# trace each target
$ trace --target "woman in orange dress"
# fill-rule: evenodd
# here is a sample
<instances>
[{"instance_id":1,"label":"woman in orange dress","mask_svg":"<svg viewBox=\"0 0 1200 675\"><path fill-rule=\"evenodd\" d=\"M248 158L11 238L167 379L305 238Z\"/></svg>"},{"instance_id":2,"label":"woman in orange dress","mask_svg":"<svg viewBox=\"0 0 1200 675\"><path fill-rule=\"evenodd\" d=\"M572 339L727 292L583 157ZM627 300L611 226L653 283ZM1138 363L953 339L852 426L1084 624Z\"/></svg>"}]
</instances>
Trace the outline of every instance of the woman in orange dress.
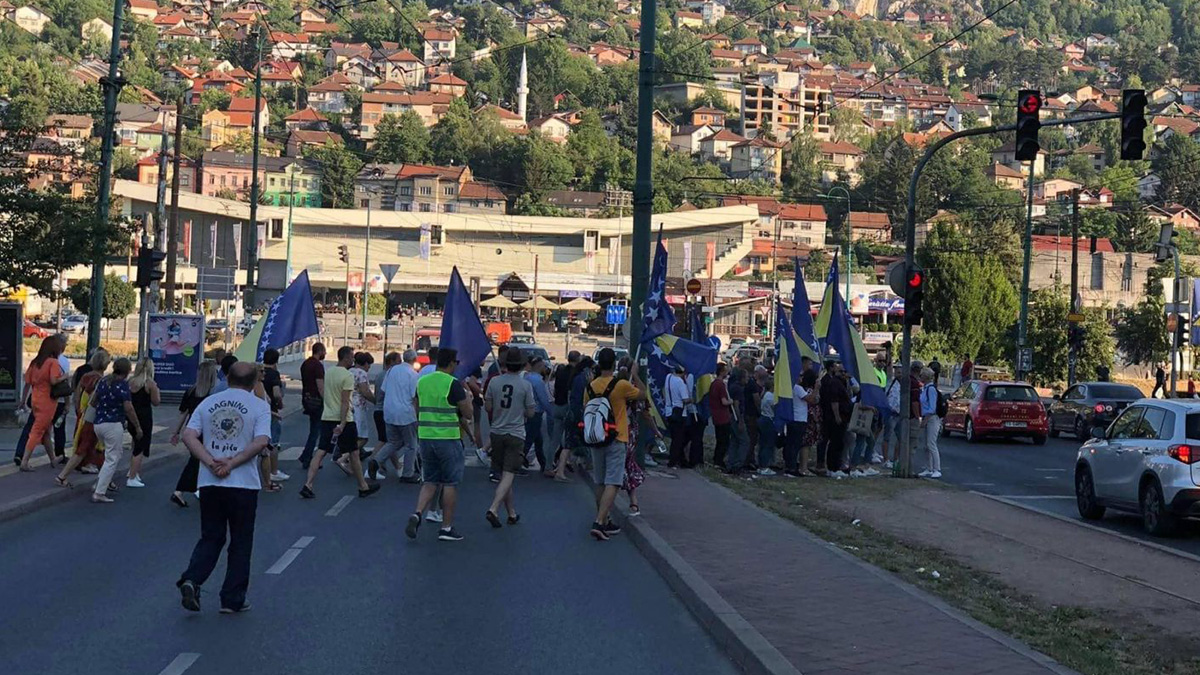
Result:
<instances>
[{"instance_id":1,"label":"woman in orange dress","mask_svg":"<svg viewBox=\"0 0 1200 675\"><path fill-rule=\"evenodd\" d=\"M44 339L36 356L25 373L25 381L32 392L31 402L34 420L24 454L21 461L20 470L25 472L32 471L30 460L39 446L46 451L53 467L53 442L51 432L57 409L57 401L51 394L52 386L68 378L57 361L64 347L63 342L58 336L51 336Z\"/></svg>"}]
</instances>

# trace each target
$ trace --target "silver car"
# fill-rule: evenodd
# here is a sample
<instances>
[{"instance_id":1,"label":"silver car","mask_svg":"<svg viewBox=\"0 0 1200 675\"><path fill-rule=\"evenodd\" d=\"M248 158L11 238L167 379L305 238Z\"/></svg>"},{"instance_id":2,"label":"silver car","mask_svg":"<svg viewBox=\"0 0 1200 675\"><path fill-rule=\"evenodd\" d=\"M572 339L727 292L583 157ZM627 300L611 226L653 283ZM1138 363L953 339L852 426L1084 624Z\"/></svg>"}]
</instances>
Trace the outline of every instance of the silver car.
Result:
<instances>
[{"instance_id":1,"label":"silver car","mask_svg":"<svg viewBox=\"0 0 1200 675\"><path fill-rule=\"evenodd\" d=\"M1084 519L1101 519L1108 508L1142 514L1144 528L1153 535L1166 536L1175 532L1182 518L1200 518L1200 401L1142 399L1131 404L1107 428L1095 427L1092 436L1079 450L1075 470L1075 485L1078 511Z\"/></svg>"}]
</instances>

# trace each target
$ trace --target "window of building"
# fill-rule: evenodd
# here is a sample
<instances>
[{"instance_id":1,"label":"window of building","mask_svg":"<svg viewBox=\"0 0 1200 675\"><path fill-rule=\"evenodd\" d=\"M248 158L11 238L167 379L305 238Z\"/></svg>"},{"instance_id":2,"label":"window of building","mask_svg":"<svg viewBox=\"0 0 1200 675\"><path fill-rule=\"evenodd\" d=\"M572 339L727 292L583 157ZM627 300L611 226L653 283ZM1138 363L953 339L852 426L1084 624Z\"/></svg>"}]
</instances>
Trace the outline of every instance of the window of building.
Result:
<instances>
[{"instance_id":1,"label":"window of building","mask_svg":"<svg viewBox=\"0 0 1200 675\"><path fill-rule=\"evenodd\" d=\"M431 205L428 203L422 203L418 206L420 206L420 212L430 212L431 210Z\"/></svg>"},{"instance_id":2,"label":"window of building","mask_svg":"<svg viewBox=\"0 0 1200 675\"><path fill-rule=\"evenodd\" d=\"M489 209L494 208L494 205L493 201L489 199L490 200L485 200L484 205L484 207Z\"/></svg>"},{"instance_id":3,"label":"window of building","mask_svg":"<svg viewBox=\"0 0 1200 675\"><path fill-rule=\"evenodd\" d=\"M812 229L812 223L806 222L800 224L800 229L804 231L811 231Z\"/></svg>"},{"instance_id":4,"label":"window of building","mask_svg":"<svg viewBox=\"0 0 1200 675\"><path fill-rule=\"evenodd\" d=\"M432 188L428 186L423 186L419 188L419 194L422 196L432 196Z\"/></svg>"},{"instance_id":5,"label":"window of building","mask_svg":"<svg viewBox=\"0 0 1200 675\"><path fill-rule=\"evenodd\" d=\"M221 177L220 184L222 187L226 186L226 177L227 176L223 175Z\"/></svg>"},{"instance_id":6,"label":"window of building","mask_svg":"<svg viewBox=\"0 0 1200 675\"><path fill-rule=\"evenodd\" d=\"M182 187L186 187L190 186L190 175L186 173L182 173L180 176L180 183Z\"/></svg>"},{"instance_id":7,"label":"window of building","mask_svg":"<svg viewBox=\"0 0 1200 675\"><path fill-rule=\"evenodd\" d=\"M598 230L585 230L584 237L584 248L585 252L594 252L599 250L600 246L600 235Z\"/></svg>"},{"instance_id":8,"label":"window of building","mask_svg":"<svg viewBox=\"0 0 1200 675\"><path fill-rule=\"evenodd\" d=\"M445 242L445 235L443 226L439 225L431 225L430 230L430 238L432 246L442 246Z\"/></svg>"},{"instance_id":9,"label":"window of building","mask_svg":"<svg viewBox=\"0 0 1200 675\"><path fill-rule=\"evenodd\" d=\"M769 231L765 230L760 230L758 233L758 237L761 238L767 238L771 237L771 233Z\"/></svg>"},{"instance_id":10,"label":"window of building","mask_svg":"<svg viewBox=\"0 0 1200 675\"><path fill-rule=\"evenodd\" d=\"M445 203L444 206L444 211L448 213L453 213L457 211L457 206L453 203Z\"/></svg>"},{"instance_id":11,"label":"window of building","mask_svg":"<svg viewBox=\"0 0 1200 675\"><path fill-rule=\"evenodd\" d=\"M444 195L453 197L455 193L453 185L447 186L443 188L443 193Z\"/></svg>"},{"instance_id":12,"label":"window of building","mask_svg":"<svg viewBox=\"0 0 1200 675\"><path fill-rule=\"evenodd\" d=\"M272 239L282 239L284 235L284 221L282 218L270 219L269 236Z\"/></svg>"},{"instance_id":13,"label":"window of building","mask_svg":"<svg viewBox=\"0 0 1200 675\"><path fill-rule=\"evenodd\" d=\"M367 208L369 207L371 202L369 198L364 198L360 200L360 207L363 208Z\"/></svg>"},{"instance_id":14,"label":"window of building","mask_svg":"<svg viewBox=\"0 0 1200 675\"><path fill-rule=\"evenodd\" d=\"M411 186L400 186L400 195L407 196L411 195Z\"/></svg>"}]
</instances>

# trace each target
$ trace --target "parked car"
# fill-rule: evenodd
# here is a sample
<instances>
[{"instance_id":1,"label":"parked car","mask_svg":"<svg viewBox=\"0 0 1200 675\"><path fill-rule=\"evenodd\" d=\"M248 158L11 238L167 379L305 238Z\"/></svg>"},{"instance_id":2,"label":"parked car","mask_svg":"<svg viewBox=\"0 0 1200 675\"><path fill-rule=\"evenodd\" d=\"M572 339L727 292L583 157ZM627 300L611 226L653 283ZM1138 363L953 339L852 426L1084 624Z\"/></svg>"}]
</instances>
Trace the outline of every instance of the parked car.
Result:
<instances>
[{"instance_id":1,"label":"parked car","mask_svg":"<svg viewBox=\"0 0 1200 675\"><path fill-rule=\"evenodd\" d=\"M206 320L205 324L206 334L207 338L211 341L220 340L225 338L225 333L229 327L229 323L227 319L213 318Z\"/></svg>"},{"instance_id":2,"label":"parked car","mask_svg":"<svg viewBox=\"0 0 1200 675\"><path fill-rule=\"evenodd\" d=\"M240 335L247 335L253 328L259 317L244 317L237 323L237 330Z\"/></svg>"},{"instance_id":3,"label":"parked car","mask_svg":"<svg viewBox=\"0 0 1200 675\"><path fill-rule=\"evenodd\" d=\"M513 333L510 339L510 344L515 344L519 345L524 344L534 344L534 339L532 335L528 333Z\"/></svg>"},{"instance_id":4,"label":"parked car","mask_svg":"<svg viewBox=\"0 0 1200 675\"><path fill-rule=\"evenodd\" d=\"M619 347L607 347L613 349L614 353L615 353L617 362L630 355L628 349ZM592 356L593 360L598 362L600 351L606 347L602 346L596 348Z\"/></svg>"},{"instance_id":5,"label":"parked car","mask_svg":"<svg viewBox=\"0 0 1200 675\"><path fill-rule=\"evenodd\" d=\"M552 358L544 347L536 344L518 343L510 343L510 349L517 348L522 354L527 364L532 357L538 357L545 361L549 362Z\"/></svg>"},{"instance_id":6,"label":"parked car","mask_svg":"<svg viewBox=\"0 0 1200 675\"><path fill-rule=\"evenodd\" d=\"M975 442L987 436L1020 437L1030 437L1036 445L1045 444L1049 432L1046 411L1035 389L1028 384L1019 382L998 382L971 380L962 386L950 396L947 402L947 414L943 422L943 433L962 432L968 442Z\"/></svg>"},{"instance_id":7,"label":"parked car","mask_svg":"<svg viewBox=\"0 0 1200 675\"><path fill-rule=\"evenodd\" d=\"M1069 388L1049 406L1048 414L1050 427L1049 432L1051 437L1058 437L1060 433L1071 432L1080 442L1091 438L1091 429L1098 426L1107 428L1120 412L1131 403L1145 397L1139 389L1131 385L1108 382L1083 382Z\"/></svg>"},{"instance_id":8,"label":"parked car","mask_svg":"<svg viewBox=\"0 0 1200 675\"><path fill-rule=\"evenodd\" d=\"M1078 511L1083 518L1091 520L1102 518L1108 508L1141 514L1145 531L1157 536L1166 536L1175 532L1181 519L1200 518L1200 401L1142 399L1126 407L1107 429L1095 426L1092 431L1093 438L1082 445L1078 453L1075 468L1075 485Z\"/></svg>"},{"instance_id":9,"label":"parked car","mask_svg":"<svg viewBox=\"0 0 1200 675\"><path fill-rule=\"evenodd\" d=\"M380 339L382 339L384 335L384 330L380 322L376 320L366 320L360 332L360 339L364 340L370 337Z\"/></svg>"},{"instance_id":10,"label":"parked car","mask_svg":"<svg viewBox=\"0 0 1200 675\"><path fill-rule=\"evenodd\" d=\"M87 332L88 322L88 317L84 315L69 315L63 319L60 325L60 330L65 333L74 333L81 334Z\"/></svg>"},{"instance_id":11,"label":"parked car","mask_svg":"<svg viewBox=\"0 0 1200 675\"><path fill-rule=\"evenodd\" d=\"M35 324L34 322L28 319L24 319L22 332L24 338L36 338L43 339L50 336L52 332Z\"/></svg>"}]
</instances>

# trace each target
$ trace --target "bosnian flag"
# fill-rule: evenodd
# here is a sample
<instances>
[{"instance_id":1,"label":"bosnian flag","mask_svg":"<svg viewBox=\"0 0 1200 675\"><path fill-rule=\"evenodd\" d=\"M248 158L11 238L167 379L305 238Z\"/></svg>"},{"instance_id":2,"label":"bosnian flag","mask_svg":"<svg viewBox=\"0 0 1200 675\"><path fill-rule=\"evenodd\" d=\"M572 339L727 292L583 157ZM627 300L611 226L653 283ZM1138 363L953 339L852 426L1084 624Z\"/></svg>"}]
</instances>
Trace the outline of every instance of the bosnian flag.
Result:
<instances>
[{"instance_id":1,"label":"bosnian flag","mask_svg":"<svg viewBox=\"0 0 1200 675\"><path fill-rule=\"evenodd\" d=\"M258 320L234 354L241 361L261 362L264 352L270 348L279 348L318 334L318 326L308 274L306 270L301 272L280 296L273 301L265 315Z\"/></svg>"}]
</instances>

